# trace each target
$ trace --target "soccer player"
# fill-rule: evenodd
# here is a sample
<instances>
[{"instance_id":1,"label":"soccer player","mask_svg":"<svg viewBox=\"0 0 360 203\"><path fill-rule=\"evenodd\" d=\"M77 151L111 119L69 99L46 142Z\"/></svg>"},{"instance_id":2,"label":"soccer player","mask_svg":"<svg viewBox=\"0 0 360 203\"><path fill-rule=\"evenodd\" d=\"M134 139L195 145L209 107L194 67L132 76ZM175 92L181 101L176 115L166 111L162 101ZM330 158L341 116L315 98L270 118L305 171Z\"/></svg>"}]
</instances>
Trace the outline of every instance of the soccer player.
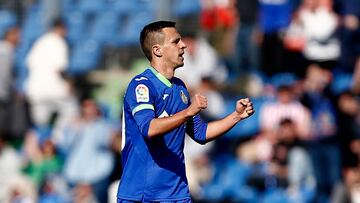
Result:
<instances>
[{"instance_id":1,"label":"soccer player","mask_svg":"<svg viewBox=\"0 0 360 203\"><path fill-rule=\"evenodd\" d=\"M184 51L186 47L175 27L175 22L159 21L146 25L141 32L140 39L142 50L152 65L142 73L134 77L130 83L124 97L122 151L123 172L118 189L117 198L117 203L138 202L157 202L186 203L191 202L185 171L184 156L183 152L185 132L198 143L204 144L222 135L233 127L239 121L248 117L254 113L253 105L248 98L238 100L234 112L222 119L208 123L203 122L198 113L207 107L207 98L197 93L190 102L190 96L184 83L173 75L175 70L184 64Z\"/></svg>"}]
</instances>

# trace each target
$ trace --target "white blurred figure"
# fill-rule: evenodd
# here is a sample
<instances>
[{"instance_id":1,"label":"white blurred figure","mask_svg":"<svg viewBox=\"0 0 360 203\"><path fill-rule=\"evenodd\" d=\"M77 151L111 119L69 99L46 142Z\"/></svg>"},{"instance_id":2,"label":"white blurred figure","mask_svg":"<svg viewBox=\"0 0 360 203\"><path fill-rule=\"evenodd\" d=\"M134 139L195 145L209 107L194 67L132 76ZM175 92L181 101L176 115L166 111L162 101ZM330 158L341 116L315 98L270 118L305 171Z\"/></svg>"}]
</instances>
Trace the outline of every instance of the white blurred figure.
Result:
<instances>
[{"instance_id":1,"label":"white blurred figure","mask_svg":"<svg viewBox=\"0 0 360 203\"><path fill-rule=\"evenodd\" d=\"M21 156L17 153L15 149L6 143L1 136L0 138L0 202L8 203L12 202L27 203L31 203L36 202L37 195L34 186L31 181L21 174L22 164L22 160Z\"/></svg>"},{"instance_id":2,"label":"white blurred figure","mask_svg":"<svg viewBox=\"0 0 360 203\"><path fill-rule=\"evenodd\" d=\"M311 61L319 62L319 63L336 61L340 55L340 43L335 34L338 25L338 21L337 17L335 13L331 8L332 0L304 0L298 14L299 22L302 26L304 34L306 39L305 46L303 51L305 58ZM332 67L324 67L330 69L334 67Z\"/></svg>"},{"instance_id":3,"label":"white blurred figure","mask_svg":"<svg viewBox=\"0 0 360 203\"><path fill-rule=\"evenodd\" d=\"M25 85L25 90L28 97L31 109L31 114L34 124L38 127L45 127L49 124L51 117L54 113L58 113L58 117L55 124L55 130L61 126L65 125L74 117L78 114L78 108L76 100L72 92L70 83L64 78L64 73L68 66L68 47L65 40L66 30L67 32L65 25L60 21L55 21L53 28L38 39L30 50L26 60L29 71L29 74Z\"/></svg>"}]
</instances>

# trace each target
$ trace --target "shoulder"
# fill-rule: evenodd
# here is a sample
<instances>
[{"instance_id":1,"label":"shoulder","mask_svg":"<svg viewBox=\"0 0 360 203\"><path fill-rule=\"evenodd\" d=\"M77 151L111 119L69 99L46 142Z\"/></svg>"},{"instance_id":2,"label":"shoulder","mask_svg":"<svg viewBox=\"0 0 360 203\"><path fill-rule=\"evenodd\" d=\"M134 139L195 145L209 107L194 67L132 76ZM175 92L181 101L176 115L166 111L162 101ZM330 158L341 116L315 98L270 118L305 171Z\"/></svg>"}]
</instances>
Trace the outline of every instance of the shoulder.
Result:
<instances>
[{"instance_id":1,"label":"shoulder","mask_svg":"<svg viewBox=\"0 0 360 203\"><path fill-rule=\"evenodd\" d=\"M37 39L32 47L32 49L43 49L45 46L47 51L50 47L53 51L55 47L55 49L62 48L66 48L67 46L65 39L61 37L54 33L50 32L49 33L45 33L45 34L41 36Z\"/></svg>"},{"instance_id":2,"label":"shoulder","mask_svg":"<svg viewBox=\"0 0 360 203\"><path fill-rule=\"evenodd\" d=\"M179 86L181 86L185 88L186 88L186 86L184 82L179 78L178 77L174 77L171 79L173 83Z\"/></svg>"},{"instance_id":3,"label":"shoulder","mask_svg":"<svg viewBox=\"0 0 360 203\"><path fill-rule=\"evenodd\" d=\"M127 89L127 94L137 92L148 92L152 93L156 91L156 89L152 81L151 75L147 73L147 70L144 71L144 72L140 74L135 76L130 82Z\"/></svg>"},{"instance_id":4,"label":"shoulder","mask_svg":"<svg viewBox=\"0 0 360 203\"><path fill-rule=\"evenodd\" d=\"M133 77L129 84L129 87L136 87L138 85L142 84L146 85L153 86L152 83L150 75L146 72L148 71L146 70L140 74L137 75Z\"/></svg>"},{"instance_id":5,"label":"shoulder","mask_svg":"<svg viewBox=\"0 0 360 203\"><path fill-rule=\"evenodd\" d=\"M57 42L58 40L58 39L55 35L54 33L49 32L47 33L46 33L39 37L35 42L35 44L42 44L44 43L55 42L53 41Z\"/></svg>"}]
</instances>

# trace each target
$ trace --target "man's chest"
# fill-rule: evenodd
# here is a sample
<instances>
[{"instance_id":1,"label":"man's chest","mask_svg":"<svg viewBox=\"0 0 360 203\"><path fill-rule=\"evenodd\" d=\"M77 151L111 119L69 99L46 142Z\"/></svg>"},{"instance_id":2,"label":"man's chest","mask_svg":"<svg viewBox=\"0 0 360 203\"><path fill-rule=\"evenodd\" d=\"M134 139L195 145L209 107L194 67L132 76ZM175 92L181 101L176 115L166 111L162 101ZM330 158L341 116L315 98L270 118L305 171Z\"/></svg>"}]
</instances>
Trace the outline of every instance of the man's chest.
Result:
<instances>
[{"instance_id":1,"label":"man's chest","mask_svg":"<svg viewBox=\"0 0 360 203\"><path fill-rule=\"evenodd\" d=\"M172 115L187 108L188 107L190 102L189 95L187 91L184 87L175 85L173 86L168 88L158 89L158 92L155 107L156 113L158 117L164 117Z\"/></svg>"}]
</instances>

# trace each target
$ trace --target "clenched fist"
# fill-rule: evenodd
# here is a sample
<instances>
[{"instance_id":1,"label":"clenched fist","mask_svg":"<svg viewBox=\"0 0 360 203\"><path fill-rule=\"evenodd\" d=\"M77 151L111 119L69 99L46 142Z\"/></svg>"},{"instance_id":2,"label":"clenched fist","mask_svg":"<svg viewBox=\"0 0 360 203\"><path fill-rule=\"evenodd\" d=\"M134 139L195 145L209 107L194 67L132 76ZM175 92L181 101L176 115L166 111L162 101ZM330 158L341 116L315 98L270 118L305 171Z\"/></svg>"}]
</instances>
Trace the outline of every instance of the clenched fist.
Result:
<instances>
[{"instance_id":1,"label":"clenched fist","mask_svg":"<svg viewBox=\"0 0 360 203\"><path fill-rule=\"evenodd\" d=\"M248 99L250 98L244 98L246 99L241 99L237 101L236 106L236 107L235 111L239 114L242 119L244 119L254 114L255 110L254 110L252 102Z\"/></svg>"},{"instance_id":2,"label":"clenched fist","mask_svg":"<svg viewBox=\"0 0 360 203\"><path fill-rule=\"evenodd\" d=\"M192 102L190 106L188 107L188 111L191 116L193 116L199 113L202 109L206 109L207 107L207 99L206 97L199 94L195 94L193 98L192 97Z\"/></svg>"}]
</instances>

